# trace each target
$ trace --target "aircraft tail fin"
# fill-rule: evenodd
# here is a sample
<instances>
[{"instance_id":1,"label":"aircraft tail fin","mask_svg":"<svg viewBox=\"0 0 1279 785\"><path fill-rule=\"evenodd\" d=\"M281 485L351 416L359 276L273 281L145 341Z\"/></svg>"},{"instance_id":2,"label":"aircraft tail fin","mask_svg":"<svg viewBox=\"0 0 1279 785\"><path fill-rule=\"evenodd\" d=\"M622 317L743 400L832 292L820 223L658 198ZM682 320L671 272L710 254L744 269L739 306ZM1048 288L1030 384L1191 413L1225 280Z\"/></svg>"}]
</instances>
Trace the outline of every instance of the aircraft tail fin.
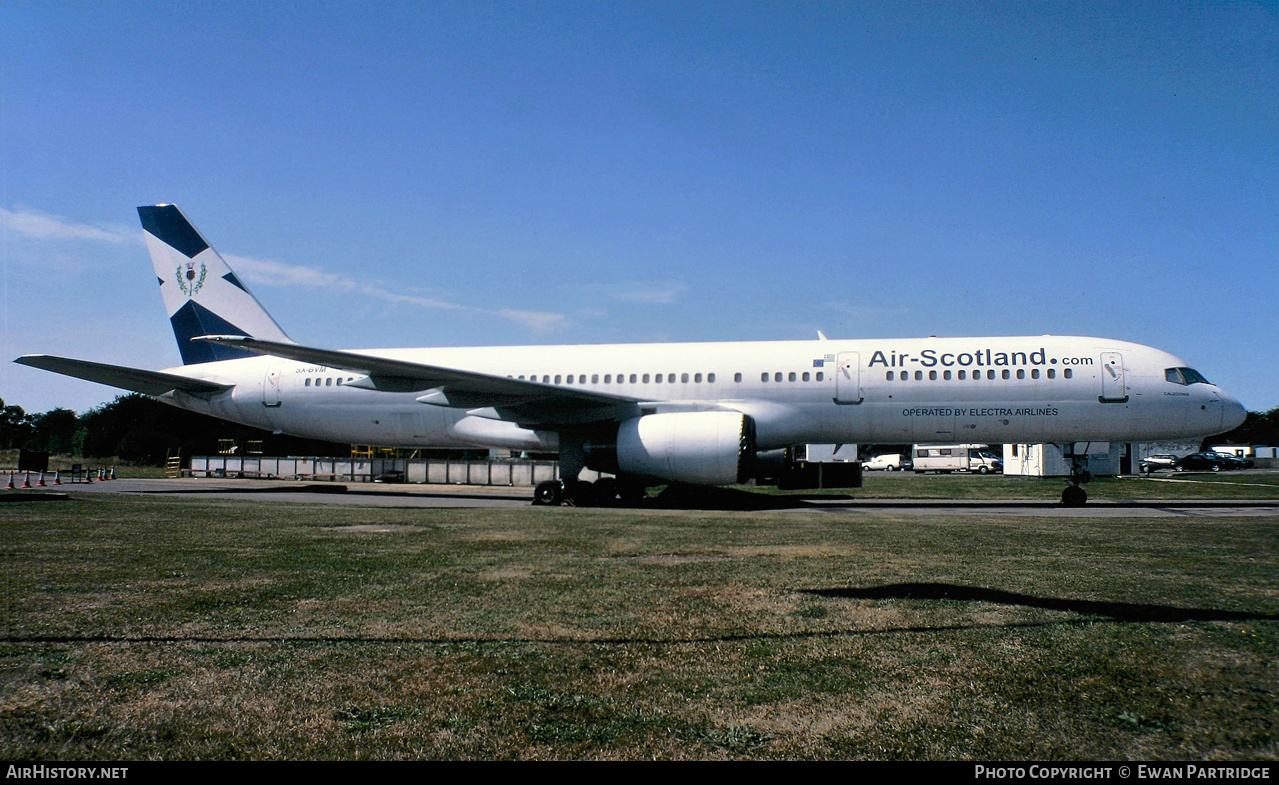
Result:
<instances>
[{"instance_id":1,"label":"aircraft tail fin","mask_svg":"<svg viewBox=\"0 0 1279 785\"><path fill-rule=\"evenodd\" d=\"M239 335L287 343L293 343L220 255L209 244L174 204L137 207L164 302L184 364L194 364L254 356L236 348L205 342L191 342L191 338L206 335Z\"/></svg>"}]
</instances>

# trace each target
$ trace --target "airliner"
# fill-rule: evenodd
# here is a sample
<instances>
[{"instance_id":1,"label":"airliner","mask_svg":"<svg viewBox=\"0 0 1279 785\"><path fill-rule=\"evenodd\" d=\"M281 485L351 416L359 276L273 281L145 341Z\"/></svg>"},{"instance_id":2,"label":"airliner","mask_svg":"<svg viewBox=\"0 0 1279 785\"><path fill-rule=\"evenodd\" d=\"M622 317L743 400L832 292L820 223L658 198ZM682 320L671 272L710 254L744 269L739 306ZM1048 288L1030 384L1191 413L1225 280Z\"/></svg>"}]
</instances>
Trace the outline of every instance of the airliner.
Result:
<instances>
[{"instance_id":1,"label":"airliner","mask_svg":"<svg viewBox=\"0 0 1279 785\"><path fill-rule=\"evenodd\" d=\"M628 495L648 484L725 485L750 481L763 458L794 445L813 443L1062 443L1070 455L1079 442L1127 442L1198 438L1231 430L1245 419L1243 405L1176 356L1148 346L1102 338L1061 336L832 340L819 333L816 340L333 350L299 345L289 337L175 204L137 208L161 293L184 365L157 372L49 355L24 355L15 362L143 394L177 407L280 433L333 441L395 447L488 448L558 452L562 480L535 489L538 504ZM1076 477L1063 493L1063 504L1082 505L1087 498ZM577 481L584 468L616 476L595 484Z\"/></svg>"}]
</instances>

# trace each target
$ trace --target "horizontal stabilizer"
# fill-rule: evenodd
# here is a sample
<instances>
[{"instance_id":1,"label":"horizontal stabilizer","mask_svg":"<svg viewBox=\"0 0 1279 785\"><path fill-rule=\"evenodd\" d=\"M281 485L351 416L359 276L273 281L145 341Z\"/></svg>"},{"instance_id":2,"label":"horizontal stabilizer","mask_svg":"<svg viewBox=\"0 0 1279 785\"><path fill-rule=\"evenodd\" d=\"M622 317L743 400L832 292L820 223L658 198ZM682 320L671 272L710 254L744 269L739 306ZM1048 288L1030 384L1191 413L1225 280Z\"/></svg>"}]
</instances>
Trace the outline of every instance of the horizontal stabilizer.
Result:
<instances>
[{"instance_id":1,"label":"horizontal stabilizer","mask_svg":"<svg viewBox=\"0 0 1279 785\"><path fill-rule=\"evenodd\" d=\"M157 396L177 390L199 395L209 395L230 389L233 385L214 382L159 372L47 355L25 355L15 359L16 363L98 383L151 396Z\"/></svg>"}]
</instances>

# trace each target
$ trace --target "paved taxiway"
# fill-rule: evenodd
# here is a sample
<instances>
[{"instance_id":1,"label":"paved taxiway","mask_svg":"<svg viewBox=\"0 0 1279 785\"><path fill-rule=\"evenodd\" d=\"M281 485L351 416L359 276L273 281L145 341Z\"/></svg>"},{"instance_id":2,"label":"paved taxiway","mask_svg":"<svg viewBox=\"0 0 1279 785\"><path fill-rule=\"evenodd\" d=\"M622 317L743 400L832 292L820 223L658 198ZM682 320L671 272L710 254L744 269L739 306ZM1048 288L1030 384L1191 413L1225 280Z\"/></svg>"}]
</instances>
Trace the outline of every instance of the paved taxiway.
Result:
<instances>
[{"instance_id":1,"label":"paved taxiway","mask_svg":"<svg viewBox=\"0 0 1279 785\"><path fill-rule=\"evenodd\" d=\"M244 500L398 508L481 508L529 506L533 492L530 488L476 486L355 484L221 479L123 479L89 484L81 483L21 491L0 491L0 500L41 496L116 493ZM725 509L771 511L820 511L835 514L960 515L1056 517L1250 517L1279 516L1279 500L1209 500L1091 501L1082 508L1067 508L1048 500L963 500L857 499L855 493L848 497L811 497L773 496L729 492L731 496L717 496L693 507L717 509L723 499ZM678 506L652 502L642 509L672 509Z\"/></svg>"}]
</instances>

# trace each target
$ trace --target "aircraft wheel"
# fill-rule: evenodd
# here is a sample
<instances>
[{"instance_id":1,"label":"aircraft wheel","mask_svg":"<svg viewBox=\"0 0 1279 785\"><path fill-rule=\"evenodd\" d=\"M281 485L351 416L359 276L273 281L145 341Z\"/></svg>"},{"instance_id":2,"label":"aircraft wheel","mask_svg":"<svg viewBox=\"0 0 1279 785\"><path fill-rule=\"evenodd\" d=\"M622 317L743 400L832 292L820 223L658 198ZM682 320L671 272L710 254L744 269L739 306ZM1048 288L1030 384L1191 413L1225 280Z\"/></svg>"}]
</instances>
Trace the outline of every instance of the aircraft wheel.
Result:
<instances>
[{"instance_id":1,"label":"aircraft wheel","mask_svg":"<svg viewBox=\"0 0 1279 785\"><path fill-rule=\"evenodd\" d=\"M1072 507L1080 507L1085 505L1087 500L1087 495L1085 490L1079 486L1069 486L1063 490L1061 499L1063 506Z\"/></svg>"},{"instance_id":2,"label":"aircraft wheel","mask_svg":"<svg viewBox=\"0 0 1279 785\"><path fill-rule=\"evenodd\" d=\"M535 489L533 501L533 505L555 506L561 503L563 496L561 483L557 481L545 481L538 484Z\"/></svg>"},{"instance_id":3,"label":"aircraft wheel","mask_svg":"<svg viewBox=\"0 0 1279 785\"><path fill-rule=\"evenodd\" d=\"M641 482L632 480L622 480L618 482L618 491L620 498L622 504L626 506L637 506L646 498L647 492L647 486Z\"/></svg>"},{"instance_id":4,"label":"aircraft wheel","mask_svg":"<svg viewBox=\"0 0 1279 785\"><path fill-rule=\"evenodd\" d=\"M575 481L567 484L565 492L565 496L568 502L575 506L584 507L596 506L596 496L594 484L588 481Z\"/></svg>"},{"instance_id":5,"label":"aircraft wheel","mask_svg":"<svg viewBox=\"0 0 1279 785\"><path fill-rule=\"evenodd\" d=\"M594 484L594 492L596 503L602 506L610 506L616 502L619 490L617 480L606 477L598 480Z\"/></svg>"}]
</instances>

